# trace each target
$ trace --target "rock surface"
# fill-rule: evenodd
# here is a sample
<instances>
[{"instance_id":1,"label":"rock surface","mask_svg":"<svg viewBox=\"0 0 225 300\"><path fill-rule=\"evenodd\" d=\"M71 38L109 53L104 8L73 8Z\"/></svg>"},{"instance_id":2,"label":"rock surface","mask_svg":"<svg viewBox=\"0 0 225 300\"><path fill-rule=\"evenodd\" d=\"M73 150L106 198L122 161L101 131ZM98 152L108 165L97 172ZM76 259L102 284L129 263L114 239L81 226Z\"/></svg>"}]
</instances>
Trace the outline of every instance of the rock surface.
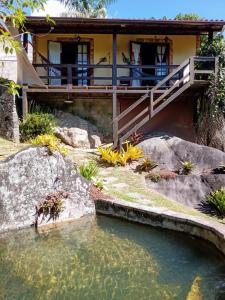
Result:
<instances>
[{"instance_id":1,"label":"rock surface","mask_svg":"<svg viewBox=\"0 0 225 300\"><path fill-rule=\"evenodd\" d=\"M76 219L86 215L95 213L95 209L94 204L90 197L89 191L90 187L89 183L79 175L74 169L73 163L69 159L65 158L58 153L54 153L53 155L49 155L46 148L32 147L17 153L4 161L0 162L0 231L5 230L29 226L34 223L35 217L36 205L50 193L57 191L66 191L69 197L63 200L64 211L59 216L58 221L70 219ZM39 223L42 221L39 218ZM44 223L48 221L46 219Z\"/></svg>"},{"instance_id":2,"label":"rock surface","mask_svg":"<svg viewBox=\"0 0 225 300\"><path fill-rule=\"evenodd\" d=\"M221 188L225 188L225 175L201 175L203 176L191 175L186 176L184 175L180 175L173 179L166 180L162 179L159 182L155 183L150 180L146 180L147 186L148 188L153 189L166 196L180 203L199 210L204 210L205 205L203 205L206 199L208 194L212 191L217 190Z\"/></svg>"},{"instance_id":3,"label":"rock surface","mask_svg":"<svg viewBox=\"0 0 225 300\"><path fill-rule=\"evenodd\" d=\"M209 171L220 166L221 164L225 164L225 153L219 150L209 147L200 145L183 140L177 137L165 135L160 135L156 136L153 136L139 144L139 147L142 148L146 156L156 161L159 166L159 168L169 170L177 170L181 169L181 161L191 161L194 165L193 175L180 175L170 179L161 179L157 182L153 182L149 179L146 180L148 188L153 189L178 202L193 208L201 209L202 205L201 203L205 201L207 196L210 192L221 188L225 188L225 175L210 175Z\"/></svg>"},{"instance_id":4,"label":"rock surface","mask_svg":"<svg viewBox=\"0 0 225 300\"><path fill-rule=\"evenodd\" d=\"M167 169L175 170L181 168L181 161L189 161L195 164L195 172L201 172L204 170L215 168L222 164L225 164L225 153L219 150L205 146L200 145L186 141L174 136L162 135L153 136L145 140L138 145L141 149L142 148L146 156L154 160L163 167Z\"/></svg>"},{"instance_id":5,"label":"rock surface","mask_svg":"<svg viewBox=\"0 0 225 300\"><path fill-rule=\"evenodd\" d=\"M95 148L101 145L101 139L102 137L98 130L96 126L85 120L79 117L72 114L66 112L58 111L56 115L58 126L56 129L56 134L58 138L59 138L66 144L76 148Z\"/></svg>"},{"instance_id":6,"label":"rock surface","mask_svg":"<svg viewBox=\"0 0 225 300\"><path fill-rule=\"evenodd\" d=\"M0 135L3 137L16 143L19 143L19 120L16 109L15 101L15 97L14 95L10 95L8 94L6 89L2 87L0 89Z\"/></svg>"}]
</instances>

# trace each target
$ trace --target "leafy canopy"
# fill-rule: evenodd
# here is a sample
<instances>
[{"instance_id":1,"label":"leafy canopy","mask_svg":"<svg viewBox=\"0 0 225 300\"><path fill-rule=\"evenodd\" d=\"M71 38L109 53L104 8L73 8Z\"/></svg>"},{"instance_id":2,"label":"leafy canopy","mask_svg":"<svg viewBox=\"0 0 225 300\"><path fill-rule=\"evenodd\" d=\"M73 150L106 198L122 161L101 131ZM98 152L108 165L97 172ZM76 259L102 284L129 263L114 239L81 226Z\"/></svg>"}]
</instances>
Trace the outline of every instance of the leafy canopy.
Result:
<instances>
[{"instance_id":1,"label":"leafy canopy","mask_svg":"<svg viewBox=\"0 0 225 300\"><path fill-rule=\"evenodd\" d=\"M176 15L174 19L177 20L185 20L183 21L187 20L187 21L191 20L195 21L200 20L204 20L204 19L200 17L200 16L195 13L184 13L186 14L178 13L180 14Z\"/></svg>"}]
</instances>

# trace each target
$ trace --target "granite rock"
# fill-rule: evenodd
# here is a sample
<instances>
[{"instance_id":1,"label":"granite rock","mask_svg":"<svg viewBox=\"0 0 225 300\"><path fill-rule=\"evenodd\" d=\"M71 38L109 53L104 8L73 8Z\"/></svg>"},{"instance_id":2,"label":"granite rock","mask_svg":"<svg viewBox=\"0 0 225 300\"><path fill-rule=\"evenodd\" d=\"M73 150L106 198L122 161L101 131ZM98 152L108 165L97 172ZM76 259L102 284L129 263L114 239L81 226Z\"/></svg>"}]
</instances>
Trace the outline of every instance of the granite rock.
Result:
<instances>
[{"instance_id":1,"label":"granite rock","mask_svg":"<svg viewBox=\"0 0 225 300\"><path fill-rule=\"evenodd\" d=\"M94 214L95 210L94 204L90 197L90 184L83 178L79 175L75 169L72 161L58 153L50 155L45 147L30 147L10 157L4 161L0 162L0 231L11 229L15 229L29 226L34 223L35 219L36 206L40 203L40 201L52 192L61 191L65 191L68 195L67 199L63 199L63 205L64 209L56 221L62 221L70 219L77 219L85 215ZM53 222L53 220L44 219L40 218L39 223Z\"/></svg>"}]
</instances>

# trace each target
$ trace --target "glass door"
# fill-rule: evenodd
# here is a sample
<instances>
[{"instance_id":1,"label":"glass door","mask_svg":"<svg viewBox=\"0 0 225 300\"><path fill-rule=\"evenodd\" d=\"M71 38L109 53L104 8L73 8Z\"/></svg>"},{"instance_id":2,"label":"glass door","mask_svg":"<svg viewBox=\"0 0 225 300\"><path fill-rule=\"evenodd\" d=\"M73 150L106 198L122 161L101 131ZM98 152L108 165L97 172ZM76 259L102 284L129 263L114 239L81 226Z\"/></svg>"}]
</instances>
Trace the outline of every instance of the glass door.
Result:
<instances>
[{"instance_id":1,"label":"glass door","mask_svg":"<svg viewBox=\"0 0 225 300\"><path fill-rule=\"evenodd\" d=\"M82 86L89 85L90 80L87 78L89 75L88 68L84 66L88 64L89 64L89 43L77 43L76 48L77 46L76 53L77 51L76 60L76 64L80 65L76 70L76 74L77 80L76 78L76 83L78 86Z\"/></svg>"}]
</instances>

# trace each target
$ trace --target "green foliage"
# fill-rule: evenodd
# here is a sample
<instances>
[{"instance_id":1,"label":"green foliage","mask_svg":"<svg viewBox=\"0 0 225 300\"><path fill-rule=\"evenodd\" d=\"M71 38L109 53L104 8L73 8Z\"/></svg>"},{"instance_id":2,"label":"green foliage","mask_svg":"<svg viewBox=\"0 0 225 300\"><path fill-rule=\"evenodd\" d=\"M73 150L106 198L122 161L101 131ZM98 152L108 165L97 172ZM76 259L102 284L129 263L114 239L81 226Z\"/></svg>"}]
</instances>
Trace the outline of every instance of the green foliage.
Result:
<instances>
[{"instance_id":1,"label":"green foliage","mask_svg":"<svg viewBox=\"0 0 225 300\"><path fill-rule=\"evenodd\" d=\"M8 94L13 94L17 96L19 96L19 90L21 87L20 85L15 83L14 81L10 81L10 82L6 84L6 86Z\"/></svg>"},{"instance_id":2,"label":"green foliage","mask_svg":"<svg viewBox=\"0 0 225 300\"><path fill-rule=\"evenodd\" d=\"M32 13L36 9L43 9L46 2L46 0L0 0L0 14L3 21L11 21L12 26L25 32L24 28L24 24L26 20L26 14L29 9ZM12 36L10 32L0 29L0 44L2 48L6 55L9 54L13 54L14 51L19 52L21 51L21 47L19 39L19 36ZM18 95L18 91L19 87L16 83L12 82L7 87L9 93L13 94ZM51 21L50 17L46 17L48 23Z\"/></svg>"},{"instance_id":3,"label":"green foliage","mask_svg":"<svg viewBox=\"0 0 225 300\"><path fill-rule=\"evenodd\" d=\"M21 47L19 41L13 37L11 35L9 32L6 32L2 30L0 30L0 43L2 48L6 55L9 54L13 54L14 51L18 52L17 53L21 51Z\"/></svg>"},{"instance_id":4,"label":"green foliage","mask_svg":"<svg viewBox=\"0 0 225 300\"><path fill-rule=\"evenodd\" d=\"M152 172L150 173L145 177L151 180L152 182L157 183L161 180L161 177L159 173L155 172Z\"/></svg>"},{"instance_id":5,"label":"green foliage","mask_svg":"<svg viewBox=\"0 0 225 300\"><path fill-rule=\"evenodd\" d=\"M98 167L96 163L97 162L91 161L86 164L82 164L79 168L80 174L85 178L90 181L97 175L99 170L98 171Z\"/></svg>"},{"instance_id":6,"label":"green foliage","mask_svg":"<svg viewBox=\"0 0 225 300\"><path fill-rule=\"evenodd\" d=\"M98 180L96 180L95 182L94 180L94 185L97 189L102 190L103 190L104 186L102 181Z\"/></svg>"},{"instance_id":7,"label":"green foliage","mask_svg":"<svg viewBox=\"0 0 225 300\"><path fill-rule=\"evenodd\" d=\"M101 160L105 163L106 163L113 166L119 165L124 166L129 162L131 162L139 159L143 157L143 151L139 148L135 146L134 146L128 142L126 142L123 146L121 152L114 150L110 147L105 147L107 148L101 147L97 148L98 153L99 152Z\"/></svg>"},{"instance_id":8,"label":"green foliage","mask_svg":"<svg viewBox=\"0 0 225 300\"><path fill-rule=\"evenodd\" d=\"M54 127L56 126L56 122L54 116L50 114L46 113L31 113L33 114L28 114L24 120L20 123L20 129L21 139L24 141L31 140L29 139L35 138L40 135L47 134L53 134L54 132Z\"/></svg>"},{"instance_id":9,"label":"green foliage","mask_svg":"<svg viewBox=\"0 0 225 300\"><path fill-rule=\"evenodd\" d=\"M204 19L200 17L200 16L195 13L188 13L184 14L180 13L177 15L176 15L174 19L177 20L182 20L180 21L185 20L183 21L187 20L186 21L192 20L195 21L200 20L204 20Z\"/></svg>"},{"instance_id":10,"label":"green foliage","mask_svg":"<svg viewBox=\"0 0 225 300\"><path fill-rule=\"evenodd\" d=\"M218 72L215 77L213 74L210 79L210 83L208 88L205 94L202 98L199 98L196 107L195 115L196 117L195 125L197 132L198 142L203 144L212 146L211 142L214 143L213 141L216 133L221 131L223 127L225 112L225 46L225 41L222 35L214 35L212 44L210 44L206 36L201 39L201 45L199 55L204 56L209 56L218 57Z\"/></svg>"},{"instance_id":11,"label":"green foliage","mask_svg":"<svg viewBox=\"0 0 225 300\"><path fill-rule=\"evenodd\" d=\"M59 0L63 3L67 6L68 6L69 10L68 12L62 14L62 16L77 17L101 18L105 18L107 15L106 7L110 4L114 2L114 0Z\"/></svg>"},{"instance_id":12,"label":"green foliage","mask_svg":"<svg viewBox=\"0 0 225 300\"><path fill-rule=\"evenodd\" d=\"M210 83L207 94L210 102L209 113L210 113L212 117L216 117L217 114L221 112L225 115L225 69L224 71L225 65L225 41L222 35L215 35L212 44L208 43L208 41L206 41L202 40L200 52L199 54L203 56L211 56L218 57L219 61L218 70L218 74L216 74L216 77L214 76L211 77Z\"/></svg>"},{"instance_id":13,"label":"green foliage","mask_svg":"<svg viewBox=\"0 0 225 300\"><path fill-rule=\"evenodd\" d=\"M188 161L183 161L185 162L181 162L182 166L182 174L187 175L189 175L193 169L194 168L194 164L192 162Z\"/></svg>"},{"instance_id":14,"label":"green foliage","mask_svg":"<svg viewBox=\"0 0 225 300\"><path fill-rule=\"evenodd\" d=\"M102 147L98 147L97 150L99 152L101 160L105 163L110 164L108 165L116 166L118 164L120 157L119 152L114 150L110 147L105 147L107 148Z\"/></svg>"},{"instance_id":15,"label":"green foliage","mask_svg":"<svg viewBox=\"0 0 225 300\"><path fill-rule=\"evenodd\" d=\"M127 161L129 161L129 162L138 160L143 157L143 153L142 149L141 149L136 146L135 146L128 142L127 142L123 145L122 152L122 156L124 152L126 154L128 158Z\"/></svg>"},{"instance_id":16,"label":"green foliage","mask_svg":"<svg viewBox=\"0 0 225 300\"><path fill-rule=\"evenodd\" d=\"M142 172L148 172L155 168L157 165L157 163L153 160L147 158L145 159L144 159L142 163L138 166L138 170L140 170Z\"/></svg>"},{"instance_id":17,"label":"green foliage","mask_svg":"<svg viewBox=\"0 0 225 300\"><path fill-rule=\"evenodd\" d=\"M207 198L207 202L214 208L216 209L221 216L225 216L225 189L220 189L213 192L211 192Z\"/></svg>"},{"instance_id":18,"label":"green foliage","mask_svg":"<svg viewBox=\"0 0 225 300\"><path fill-rule=\"evenodd\" d=\"M26 19L26 15L28 8L32 12L36 9L43 9L44 5L46 2L46 0L1 0L0 5L0 13L4 21L6 19L10 20L14 27L19 28L23 27Z\"/></svg>"},{"instance_id":19,"label":"green foliage","mask_svg":"<svg viewBox=\"0 0 225 300\"><path fill-rule=\"evenodd\" d=\"M205 36L201 38L201 42L200 49L198 54L201 56L208 56L219 57L219 62L221 66L221 67L225 67L225 42L224 38L222 34L214 34L212 43L208 41L208 38L209 37Z\"/></svg>"},{"instance_id":20,"label":"green foliage","mask_svg":"<svg viewBox=\"0 0 225 300\"><path fill-rule=\"evenodd\" d=\"M43 146L48 148L48 149L51 154L57 151L64 155L64 156L68 154L68 153L67 149L60 144L60 140L52 134L43 134L45 135L40 135L33 139L29 140L29 142L33 145Z\"/></svg>"},{"instance_id":21,"label":"green foliage","mask_svg":"<svg viewBox=\"0 0 225 300\"><path fill-rule=\"evenodd\" d=\"M49 194L42 200L41 201L37 207L36 205L35 223L35 227L39 226L38 225L38 220L39 216L43 215L44 218L49 217L49 219L51 219L56 220L59 216L59 215L64 209L63 204L63 200L61 199L64 199L68 197L68 193L64 191L58 191Z\"/></svg>"}]
</instances>

